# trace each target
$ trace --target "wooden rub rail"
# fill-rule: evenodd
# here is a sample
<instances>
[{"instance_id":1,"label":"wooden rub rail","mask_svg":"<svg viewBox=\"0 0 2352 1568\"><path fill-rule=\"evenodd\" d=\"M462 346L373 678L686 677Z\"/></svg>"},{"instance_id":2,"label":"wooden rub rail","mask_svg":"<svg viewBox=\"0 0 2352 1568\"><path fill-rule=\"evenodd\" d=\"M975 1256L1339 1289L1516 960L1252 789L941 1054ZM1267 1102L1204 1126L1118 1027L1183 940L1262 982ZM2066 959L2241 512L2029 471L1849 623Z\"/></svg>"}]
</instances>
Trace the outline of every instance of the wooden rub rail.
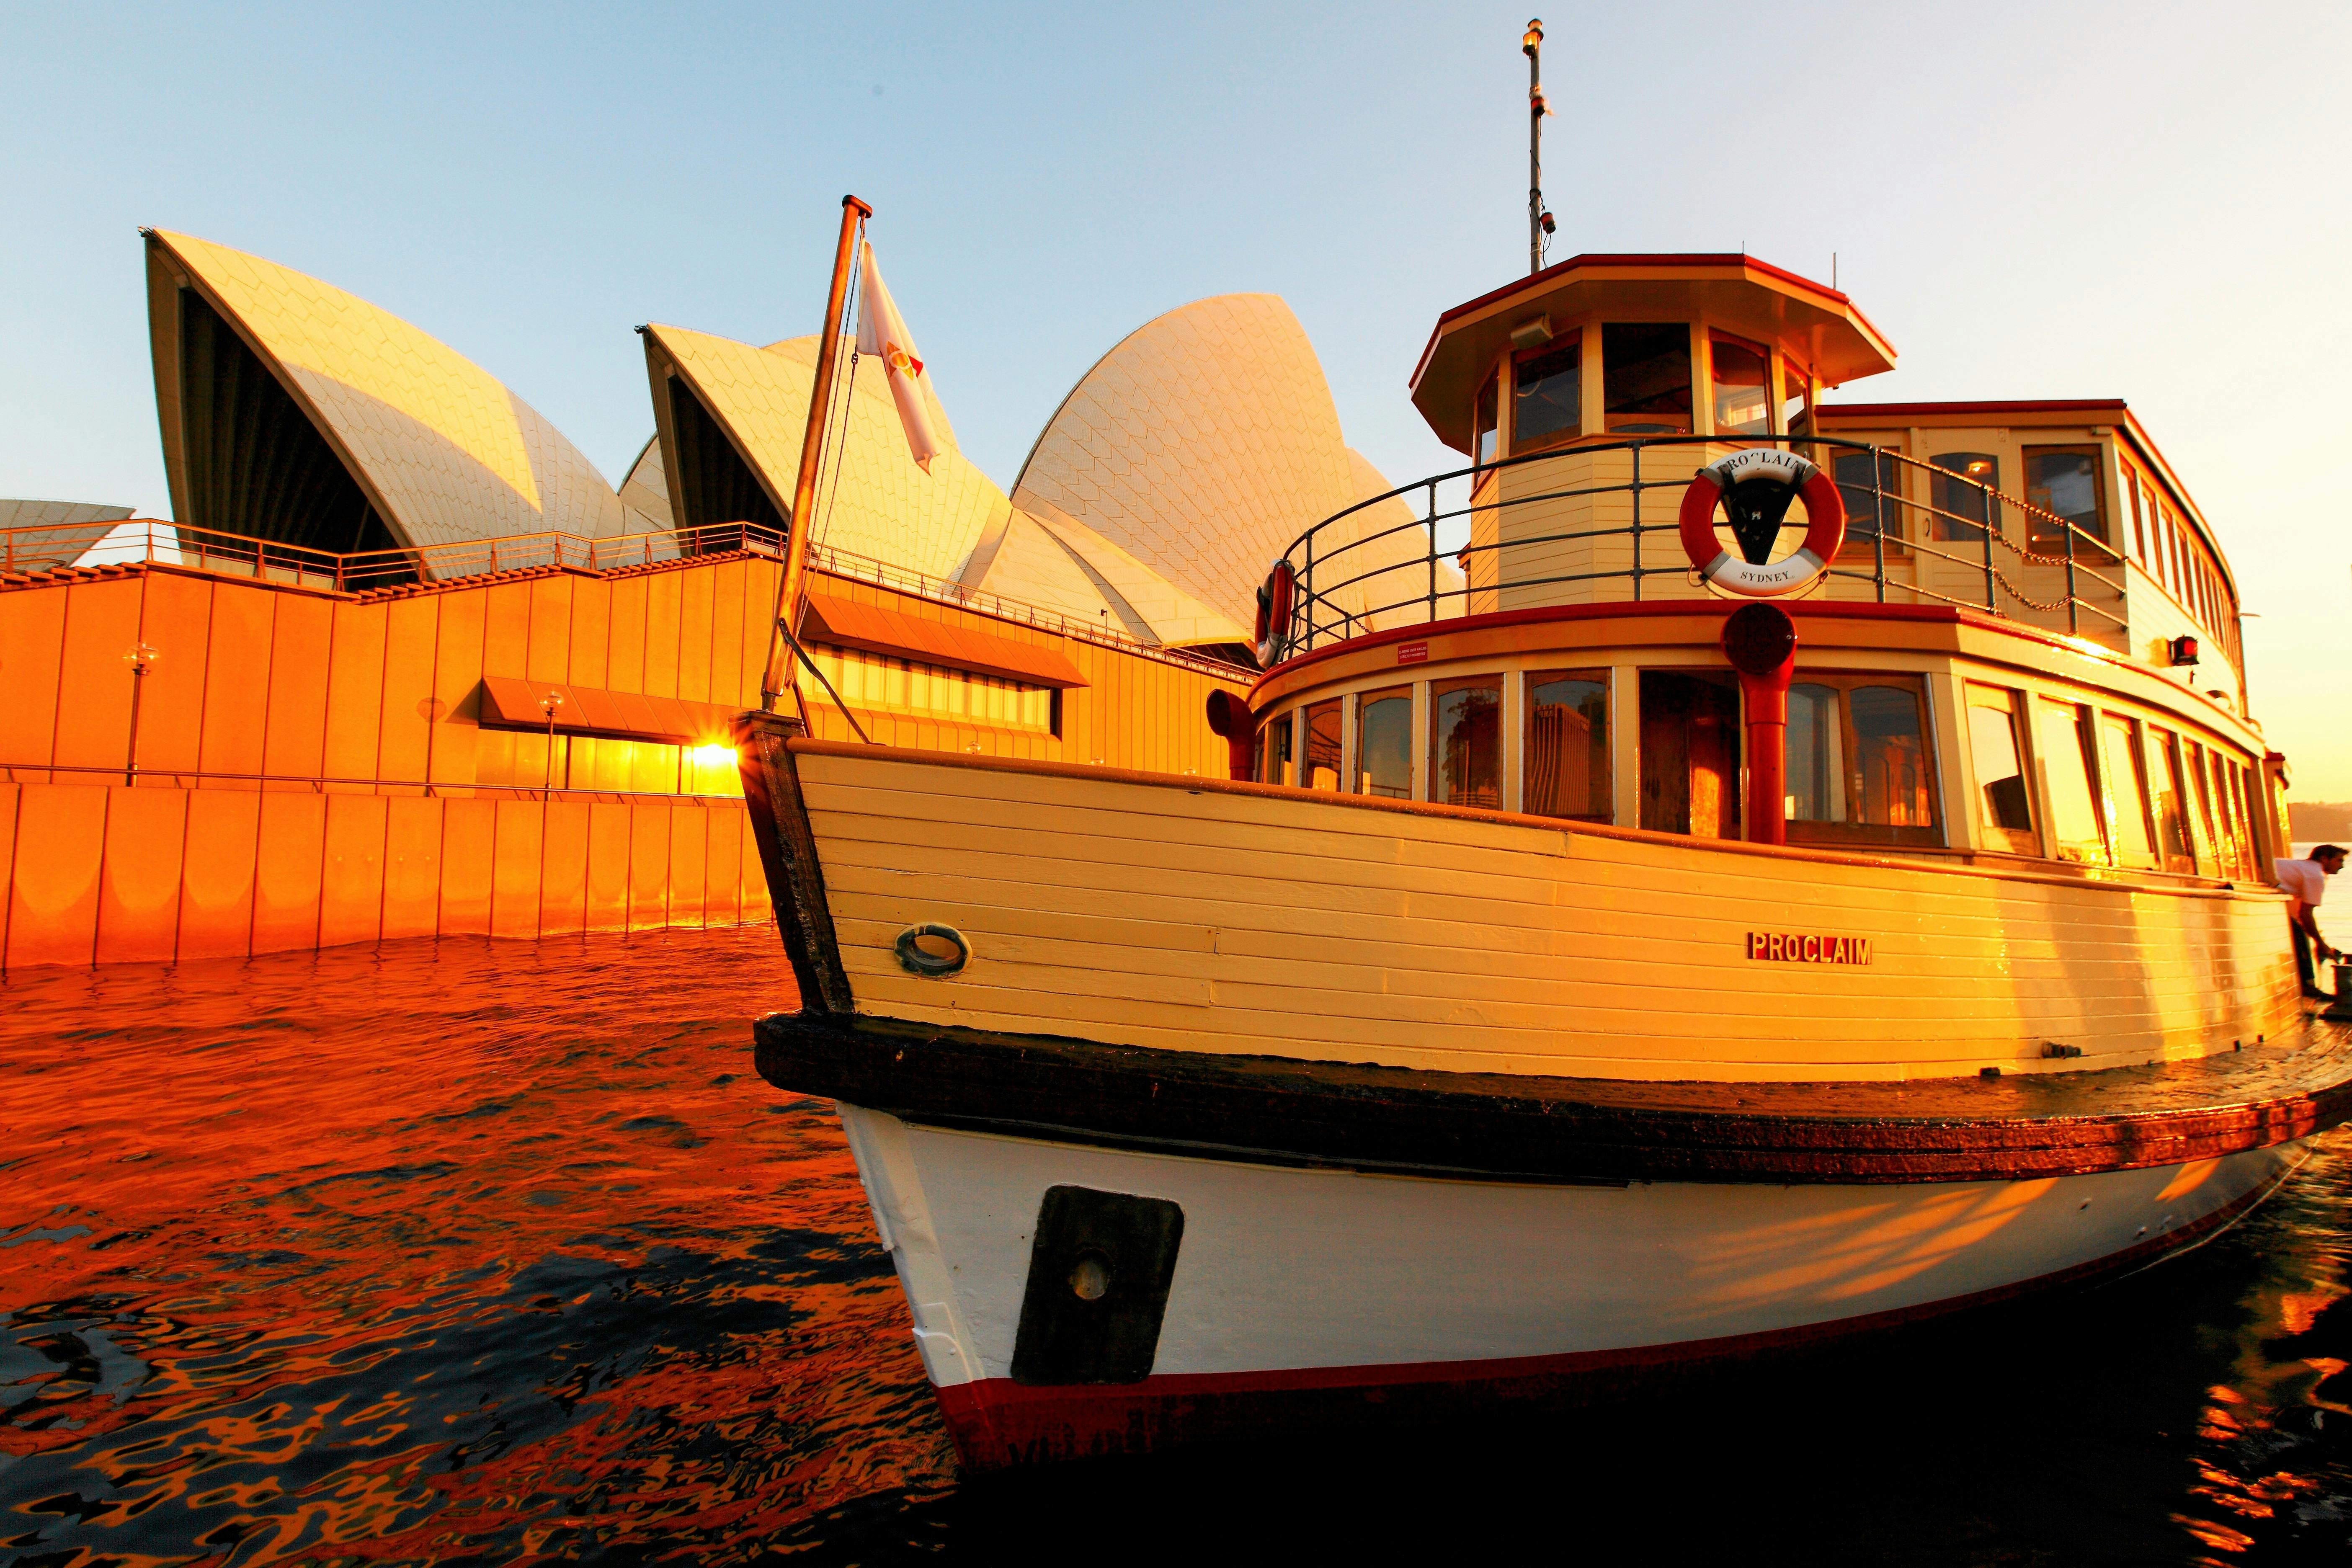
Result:
<instances>
[{"instance_id":1,"label":"wooden rub rail","mask_svg":"<svg viewBox=\"0 0 2352 1568\"><path fill-rule=\"evenodd\" d=\"M2286 1042L2151 1067L1910 1083L1665 1083L1447 1072L1096 1045L1080 1040L803 1013L770 1015L755 1026L757 1068L770 1083L935 1125L1248 1163L1329 1166L1441 1177L1604 1184L1641 1181L1793 1184L1952 1183L2041 1178L2184 1163L2272 1146L2321 1131L2352 1116L2352 1035L2315 1020Z\"/></svg>"}]
</instances>

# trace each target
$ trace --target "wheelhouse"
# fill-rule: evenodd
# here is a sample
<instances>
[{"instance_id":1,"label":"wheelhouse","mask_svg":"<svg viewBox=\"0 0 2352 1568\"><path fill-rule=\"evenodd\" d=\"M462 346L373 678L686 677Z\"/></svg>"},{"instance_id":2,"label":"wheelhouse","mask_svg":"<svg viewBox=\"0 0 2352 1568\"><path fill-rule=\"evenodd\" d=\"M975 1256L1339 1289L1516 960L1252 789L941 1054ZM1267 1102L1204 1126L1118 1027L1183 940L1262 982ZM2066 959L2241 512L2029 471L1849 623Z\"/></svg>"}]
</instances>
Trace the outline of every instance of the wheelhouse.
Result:
<instances>
[{"instance_id":1,"label":"wheelhouse","mask_svg":"<svg viewBox=\"0 0 2352 1568\"><path fill-rule=\"evenodd\" d=\"M1382 496L1304 533L1284 558L1297 583L1255 699L1254 777L1269 784L1711 838L1766 837L1745 821L1748 701L1719 642L1729 601L1703 583L1676 534L1676 510L1697 468L1747 447L1796 451L1833 480L1845 517L1843 542L1803 596L1780 600L1800 631L1784 734L1786 841L1880 854L2028 858L2097 873L2261 880L2284 844L2283 766L2246 712L2234 582L2201 514L2122 402L1830 405L1822 391L1892 367L1895 351L1843 294L1746 257L1579 257L1442 316L1413 379L1416 405L1469 466ZM1811 523L1799 500L1764 549L1717 516L1717 540L1760 564L1791 555ZM1445 541L1416 566L1362 515L1400 499L1412 507L1415 537Z\"/></svg>"}]
</instances>

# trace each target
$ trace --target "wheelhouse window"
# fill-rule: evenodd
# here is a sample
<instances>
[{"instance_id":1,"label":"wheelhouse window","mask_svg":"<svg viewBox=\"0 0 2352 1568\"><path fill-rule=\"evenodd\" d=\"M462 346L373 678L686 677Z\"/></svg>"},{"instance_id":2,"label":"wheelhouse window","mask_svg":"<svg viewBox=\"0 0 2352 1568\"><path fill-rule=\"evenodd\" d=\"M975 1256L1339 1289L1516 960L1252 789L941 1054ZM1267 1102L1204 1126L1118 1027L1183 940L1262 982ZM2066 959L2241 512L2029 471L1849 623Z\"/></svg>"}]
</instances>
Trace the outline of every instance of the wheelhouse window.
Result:
<instances>
[{"instance_id":1,"label":"wheelhouse window","mask_svg":"<svg viewBox=\"0 0 2352 1568\"><path fill-rule=\"evenodd\" d=\"M2135 722L2126 716L2102 712L2098 723L2102 783L2115 858L2119 865L2153 869L2158 866L2157 837L2143 750L2135 733Z\"/></svg>"},{"instance_id":2,"label":"wheelhouse window","mask_svg":"<svg viewBox=\"0 0 2352 1568\"><path fill-rule=\"evenodd\" d=\"M1283 714L1268 722L1260 734L1258 776L1261 782L1289 786L1297 783L1295 760L1296 710Z\"/></svg>"},{"instance_id":3,"label":"wheelhouse window","mask_svg":"<svg viewBox=\"0 0 2352 1568\"><path fill-rule=\"evenodd\" d=\"M1807 383L1808 374L1805 368L1784 356L1781 363L1782 374L1781 428L1784 432L1795 430L1806 409Z\"/></svg>"},{"instance_id":4,"label":"wheelhouse window","mask_svg":"<svg viewBox=\"0 0 2352 1568\"><path fill-rule=\"evenodd\" d=\"M1412 690L1408 687L1365 693L1359 698L1357 743L1358 793L1387 798L1410 799L1412 793Z\"/></svg>"},{"instance_id":5,"label":"wheelhouse window","mask_svg":"<svg viewBox=\"0 0 2352 1568\"><path fill-rule=\"evenodd\" d=\"M2053 847L2058 858L2099 865L2109 861L2107 845L2093 789L2095 742L2088 710L2077 704L2042 697L2036 701L2042 719L2042 755L2045 764Z\"/></svg>"},{"instance_id":6,"label":"wheelhouse window","mask_svg":"<svg viewBox=\"0 0 2352 1568\"><path fill-rule=\"evenodd\" d=\"M2066 551L2066 524L2103 544L2107 541L2098 447L2028 447L2023 451L2028 500L2037 510L2028 514L2029 548L2039 553L2058 554ZM2085 542L2076 539L2079 552Z\"/></svg>"},{"instance_id":7,"label":"wheelhouse window","mask_svg":"<svg viewBox=\"0 0 2352 1568\"><path fill-rule=\"evenodd\" d=\"M1497 416L1499 397L1499 381L1495 375L1486 378L1475 400L1474 410L1474 462L1481 467L1495 461L1498 454Z\"/></svg>"},{"instance_id":8,"label":"wheelhouse window","mask_svg":"<svg viewBox=\"0 0 2352 1568\"><path fill-rule=\"evenodd\" d=\"M1605 430L1614 434L1689 434L1692 428L1693 399L1690 329L1685 322L1613 324L1602 326L1602 338Z\"/></svg>"},{"instance_id":9,"label":"wheelhouse window","mask_svg":"<svg viewBox=\"0 0 2352 1568\"><path fill-rule=\"evenodd\" d=\"M2031 787L2027 778L2025 738L2015 693L2008 689L1970 684L1967 689L1968 718L1981 837L1989 846L2021 855L2038 852Z\"/></svg>"},{"instance_id":10,"label":"wheelhouse window","mask_svg":"<svg viewBox=\"0 0 2352 1568\"><path fill-rule=\"evenodd\" d=\"M1340 789L1342 759L1342 721L1341 702L1336 699L1310 705L1306 711L1306 748L1302 783L1310 788L1333 791Z\"/></svg>"},{"instance_id":11,"label":"wheelhouse window","mask_svg":"<svg viewBox=\"0 0 2352 1568\"><path fill-rule=\"evenodd\" d=\"M1566 819L1608 822L1612 813L1607 673L1601 670L1532 671L1528 677L1522 809L1530 815Z\"/></svg>"},{"instance_id":12,"label":"wheelhouse window","mask_svg":"<svg viewBox=\"0 0 2352 1568\"><path fill-rule=\"evenodd\" d=\"M1714 433L1717 435L1769 436L1771 432L1769 353L1755 345L1715 332L1710 337Z\"/></svg>"},{"instance_id":13,"label":"wheelhouse window","mask_svg":"<svg viewBox=\"0 0 2352 1568\"><path fill-rule=\"evenodd\" d=\"M1443 804L1499 809L1501 803L1501 676L1488 676L1433 683L1431 689L1430 800Z\"/></svg>"},{"instance_id":14,"label":"wheelhouse window","mask_svg":"<svg viewBox=\"0 0 2352 1568\"><path fill-rule=\"evenodd\" d=\"M1516 455L1571 442L1581 432L1580 341L1572 336L1568 341L1517 358L1514 366L1514 389L1509 449Z\"/></svg>"},{"instance_id":15,"label":"wheelhouse window","mask_svg":"<svg viewBox=\"0 0 2352 1568\"><path fill-rule=\"evenodd\" d=\"M1915 676L1834 675L1800 670L1789 696L1785 805L1793 841L1931 844L1938 841L1937 802L1927 738L1924 682Z\"/></svg>"},{"instance_id":16,"label":"wheelhouse window","mask_svg":"<svg viewBox=\"0 0 2352 1568\"><path fill-rule=\"evenodd\" d=\"M1901 550L1901 475L1895 456L1885 452L1841 452L1832 458L1832 473L1847 514L1846 548L1873 553L1874 539L1883 534L1886 551Z\"/></svg>"},{"instance_id":17,"label":"wheelhouse window","mask_svg":"<svg viewBox=\"0 0 2352 1568\"><path fill-rule=\"evenodd\" d=\"M1981 542L1986 537L1985 527L1992 521L1990 492L2000 485L1998 459L1993 456L1976 452L1948 452L1929 458L1937 472L1931 476L1931 513L1929 537L1937 542Z\"/></svg>"}]
</instances>

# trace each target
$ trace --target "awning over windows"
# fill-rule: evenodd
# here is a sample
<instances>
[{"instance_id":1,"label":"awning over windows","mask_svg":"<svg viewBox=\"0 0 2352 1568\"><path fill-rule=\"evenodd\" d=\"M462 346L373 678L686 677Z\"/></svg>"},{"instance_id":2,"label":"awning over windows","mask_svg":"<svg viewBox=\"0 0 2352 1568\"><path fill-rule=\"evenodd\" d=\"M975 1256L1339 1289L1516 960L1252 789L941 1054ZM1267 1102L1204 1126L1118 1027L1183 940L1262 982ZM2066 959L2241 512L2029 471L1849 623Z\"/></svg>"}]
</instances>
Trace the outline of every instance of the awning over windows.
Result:
<instances>
[{"instance_id":1,"label":"awning over windows","mask_svg":"<svg viewBox=\"0 0 2352 1568\"><path fill-rule=\"evenodd\" d=\"M527 681L517 678L488 676L482 682L479 721L484 728L546 732L550 717L543 704L551 693L562 698L553 714L554 733L679 744L728 742L728 720L734 710L705 702L607 690L562 683Z\"/></svg>"},{"instance_id":2,"label":"awning over windows","mask_svg":"<svg viewBox=\"0 0 2352 1568\"><path fill-rule=\"evenodd\" d=\"M1066 689L1089 685L1076 665L1057 648L955 626L834 596L810 593L800 631L802 640L856 649L1045 687Z\"/></svg>"}]
</instances>

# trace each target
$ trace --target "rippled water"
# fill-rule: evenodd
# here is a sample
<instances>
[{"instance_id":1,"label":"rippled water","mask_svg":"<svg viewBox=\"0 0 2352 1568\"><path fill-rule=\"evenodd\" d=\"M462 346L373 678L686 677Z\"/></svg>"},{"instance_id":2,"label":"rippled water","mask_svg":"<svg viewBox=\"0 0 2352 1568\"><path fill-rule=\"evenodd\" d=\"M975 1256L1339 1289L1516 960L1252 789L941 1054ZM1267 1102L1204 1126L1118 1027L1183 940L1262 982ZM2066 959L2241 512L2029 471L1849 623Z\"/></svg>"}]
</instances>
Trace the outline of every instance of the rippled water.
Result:
<instances>
[{"instance_id":1,"label":"rippled water","mask_svg":"<svg viewBox=\"0 0 2352 1568\"><path fill-rule=\"evenodd\" d=\"M1906 1563L2342 1562L2352 1542L2352 1310L2345 1280L2352 1138L2332 1134L2290 1185L2237 1231L2135 1279L1600 1409L1077 1467L961 1484L829 1108L768 1089L750 1069L747 1020L791 998L772 934L749 930L526 944L449 940L226 963L10 974L0 988L0 1558L27 1564L336 1563L890 1561L911 1556L1242 1559L1495 1552Z\"/></svg>"}]
</instances>

